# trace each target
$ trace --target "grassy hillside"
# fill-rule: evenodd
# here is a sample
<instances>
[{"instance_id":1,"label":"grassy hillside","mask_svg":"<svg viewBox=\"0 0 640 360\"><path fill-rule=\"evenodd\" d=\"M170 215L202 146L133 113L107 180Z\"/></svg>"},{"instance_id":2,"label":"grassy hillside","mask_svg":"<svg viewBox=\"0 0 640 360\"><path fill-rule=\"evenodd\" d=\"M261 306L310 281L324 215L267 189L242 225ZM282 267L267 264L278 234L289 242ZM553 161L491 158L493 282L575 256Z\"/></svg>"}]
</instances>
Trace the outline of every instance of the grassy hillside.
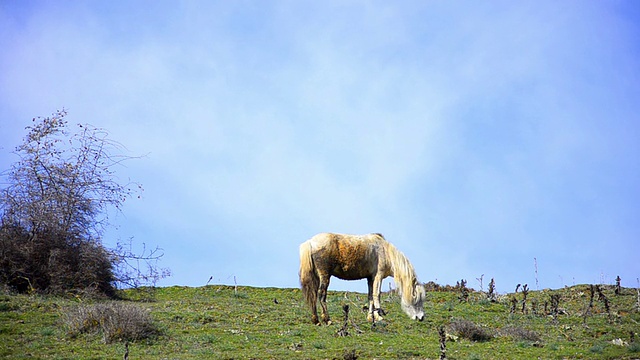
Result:
<instances>
[{"instance_id":1,"label":"grassy hillside","mask_svg":"<svg viewBox=\"0 0 640 360\"><path fill-rule=\"evenodd\" d=\"M449 359L584 359L625 359L640 358L640 339L630 342L640 331L640 313L636 307L637 297L635 289L622 289L621 295L615 295L612 287L602 287L604 296L608 299L609 313L596 292L589 310L590 294L589 287L585 285L551 291L530 292L522 314L522 293L503 295L495 302L488 301L485 294L471 292L466 302L459 291L427 292L424 323L411 321L401 311L397 295L384 293L382 306L388 313L384 321L372 327L361 310L366 301L366 294L331 292L327 300L334 324L330 326L312 326L298 289L231 287L214 285L198 288L176 287L123 291L119 304L128 304L144 313L148 312L155 327L148 338L133 341L128 345L130 359L202 359L249 358L336 359L438 358L440 354L439 328L443 325L447 333L446 354ZM109 340L99 329L101 320L80 319L86 331L72 332L70 319L97 304L114 304L107 301L0 293L0 358L120 359L126 351L125 342L118 337L123 329L117 329ZM349 336L336 336L343 325L343 304L350 304L352 322L346 329ZM555 294L559 300L556 320L550 313L553 309L550 296ZM617 338L622 340L621 346L614 344ZM473 337L479 333L486 337Z\"/></svg>"}]
</instances>

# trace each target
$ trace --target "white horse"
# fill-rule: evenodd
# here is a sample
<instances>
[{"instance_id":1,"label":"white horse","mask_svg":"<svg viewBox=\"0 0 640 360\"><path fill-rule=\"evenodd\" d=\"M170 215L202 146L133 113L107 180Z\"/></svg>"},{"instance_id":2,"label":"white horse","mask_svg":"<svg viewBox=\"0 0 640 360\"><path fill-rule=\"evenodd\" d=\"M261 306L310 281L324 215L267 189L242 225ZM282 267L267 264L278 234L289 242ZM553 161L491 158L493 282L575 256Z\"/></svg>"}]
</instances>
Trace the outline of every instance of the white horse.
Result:
<instances>
[{"instance_id":1,"label":"white horse","mask_svg":"<svg viewBox=\"0 0 640 360\"><path fill-rule=\"evenodd\" d=\"M382 280L389 276L393 276L400 292L402 309L410 318L422 321L424 317L423 305L425 293L424 287L418 283L413 266L403 254L380 234L356 235L348 235L328 233L320 233L300 245L300 281L305 300L312 310L312 323L319 324L316 305L319 298L322 309L322 322L330 323L326 303L327 289L332 275L345 280L367 279L369 306L368 321L381 321L380 296Z\"/></svg>"}]
</instances>

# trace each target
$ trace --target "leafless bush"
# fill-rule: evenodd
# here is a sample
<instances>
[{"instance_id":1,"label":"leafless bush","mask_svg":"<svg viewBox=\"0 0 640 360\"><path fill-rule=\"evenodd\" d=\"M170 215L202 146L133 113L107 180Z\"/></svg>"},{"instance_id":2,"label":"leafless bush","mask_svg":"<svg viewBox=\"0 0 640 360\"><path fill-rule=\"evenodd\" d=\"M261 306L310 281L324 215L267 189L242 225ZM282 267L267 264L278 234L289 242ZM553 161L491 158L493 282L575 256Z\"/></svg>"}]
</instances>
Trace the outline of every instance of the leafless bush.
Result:
<instances>
[{"instance_id":1,"label":"leafless bush","mask_svg":"<svg viewBox=\"0 0 640 360\"><path fill-rule=\"evenodd\" d=\"M149 312L136 305L118 302L109 302L107 303L100 303L93 305L82 305L68 310L64 316L64 321L70 336L75 337L81 334L88 333L101 333L105 343L111 343L115 341L134 341L152 337L159 334L159 330L154 324Z\"/></svg>"},{"instance_id":2,"label":"leafless bush","mask_svg":"<svg viewBox=\"0 0 640 360\"><path fill-rule=\"evenodd\" d=\"M454 287L450 285L445 285L445 286L438 284L433 281L430 281L424 284L425 290L425 291L430 292L442 292L455 291Z\"/></svg>"},{"instance_id":3,"label":"leafless bush","mask_svg":"<svg viewBox=\"0 0 640 360\"><path fill-rule=\"evenodd\" d=\"M541 339L537 332L520 327L516 326L508 326L500 331L500 335L510 337L516 340L523 340L535 342L539 342Z\"/></svg>"},{"instance_id":4,"label":"leafless bush","mask_svg":"<svg viewBox=\"0 0 640 360\"><path fill-rule=\"evenodd\" d=\"M469 296L469 290L466 286L467 282L464 278L462 280L456 283L456 288L460 290L460 294L458 297L461 302L468 302Z\"/></svg>"},{"instance_id":5,"label":"leafless bush","mask_svg":"<svg viewBox=\"0 0 640 360\"><path fill-rule=\"evenodd\" d=\"M489 331L481 327L470 321L466 320L454 320L450 325L451 331L456 334L460 337L465 338L472 341L479 342L489 341L493 338L493 334Z\"/></svg>"},{"instance_id":6,"label":"leafless bush","mask_svg":"<svg viewBox=\"0 0 640 360\"><path fill-rule=\"evenodd\" d=\"M62 110L46 118L34 118L22 145L18 146L14 153L19 158L9 169L0 173L0 184L7 186L0 188L0 283L8 286L19 292L31 292L35 291L59 293L91 291L113 296L117 284L132 286L140 283L147 284L168 275L167 271L158 269L155 262L163 255L157 251L137 255L120 246L110 250L102 244L102 237L109 224L110 215L121 211L125 201L143 189L136 183L120 183L114 171L132 157L121 154L123 146L109 139L107 131L88 125L78 125L75 131L70 130L65 119L67 112Z\"/></svg>"}]
</instances>

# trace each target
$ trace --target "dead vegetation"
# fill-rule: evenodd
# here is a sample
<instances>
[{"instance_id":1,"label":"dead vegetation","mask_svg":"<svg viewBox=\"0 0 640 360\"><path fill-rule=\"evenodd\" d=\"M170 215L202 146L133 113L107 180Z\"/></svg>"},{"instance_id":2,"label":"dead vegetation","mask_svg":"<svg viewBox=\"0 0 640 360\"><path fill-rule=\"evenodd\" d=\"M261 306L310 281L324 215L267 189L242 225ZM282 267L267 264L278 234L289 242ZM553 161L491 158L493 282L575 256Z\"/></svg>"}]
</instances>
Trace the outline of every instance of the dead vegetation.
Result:
<instances>
[{"instance_id":1,"label":"dead vegetation","mask_svg":"<svg viewBox=\"0 0 640 360\"><path fill-rule=\"evenodd\" d=\"M119 302L108 302L91 305L81 305L67 310L63 317L68 333L72 337L76 337L83 334L101 333L106 344L118 341L124 342L140 340L153 337L160 333L159 329L154 323L149 311L146 310L134 304Z\"/></svg>"},{"instance_id":2,"label":"dead vegetation","mask_svg":"<svg viewBox=\"0 0 640 360\"><path fill-rule=\"evenodd\" d=\"M451 322L450 326L451 332L461 338L467 339L471 341L478 342L483 342L491 340L494 336L491 330L484 327L478 325L471 321L466 320L456 319Z\"/></svg>"}]
</instances>

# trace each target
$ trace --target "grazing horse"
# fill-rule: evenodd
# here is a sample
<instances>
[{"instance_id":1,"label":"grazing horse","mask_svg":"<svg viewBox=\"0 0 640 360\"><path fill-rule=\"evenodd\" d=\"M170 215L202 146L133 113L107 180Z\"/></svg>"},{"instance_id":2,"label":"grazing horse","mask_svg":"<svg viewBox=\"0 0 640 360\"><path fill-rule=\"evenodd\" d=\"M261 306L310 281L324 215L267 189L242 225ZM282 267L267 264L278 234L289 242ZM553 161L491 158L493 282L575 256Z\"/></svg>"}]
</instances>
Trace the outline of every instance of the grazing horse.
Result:
<instances>
[{"instance_id":1,"label":"grazing horse","mask_svg":"<svg viewBox=\"0 0 640 360\"><path fill-rule=\"evenodd\" d=\"M413 266L403 254L380 234L356 235L348 235L328 233L320 233L300 245L300 270L299 274L303 295L312 312L312 321L315 325L319 323L316 305L319 298L322 311L322 322L330 324L326 303L327 289L332 275L345 280L367 279L369 308L367 317L369 321L381 321L380 296L382 280L389 276L393 276L400 292L402 309L410 318L422 321L424 317L423 304L425 294L424 287L418 283Z\"/></svg>"}]
</instances>

